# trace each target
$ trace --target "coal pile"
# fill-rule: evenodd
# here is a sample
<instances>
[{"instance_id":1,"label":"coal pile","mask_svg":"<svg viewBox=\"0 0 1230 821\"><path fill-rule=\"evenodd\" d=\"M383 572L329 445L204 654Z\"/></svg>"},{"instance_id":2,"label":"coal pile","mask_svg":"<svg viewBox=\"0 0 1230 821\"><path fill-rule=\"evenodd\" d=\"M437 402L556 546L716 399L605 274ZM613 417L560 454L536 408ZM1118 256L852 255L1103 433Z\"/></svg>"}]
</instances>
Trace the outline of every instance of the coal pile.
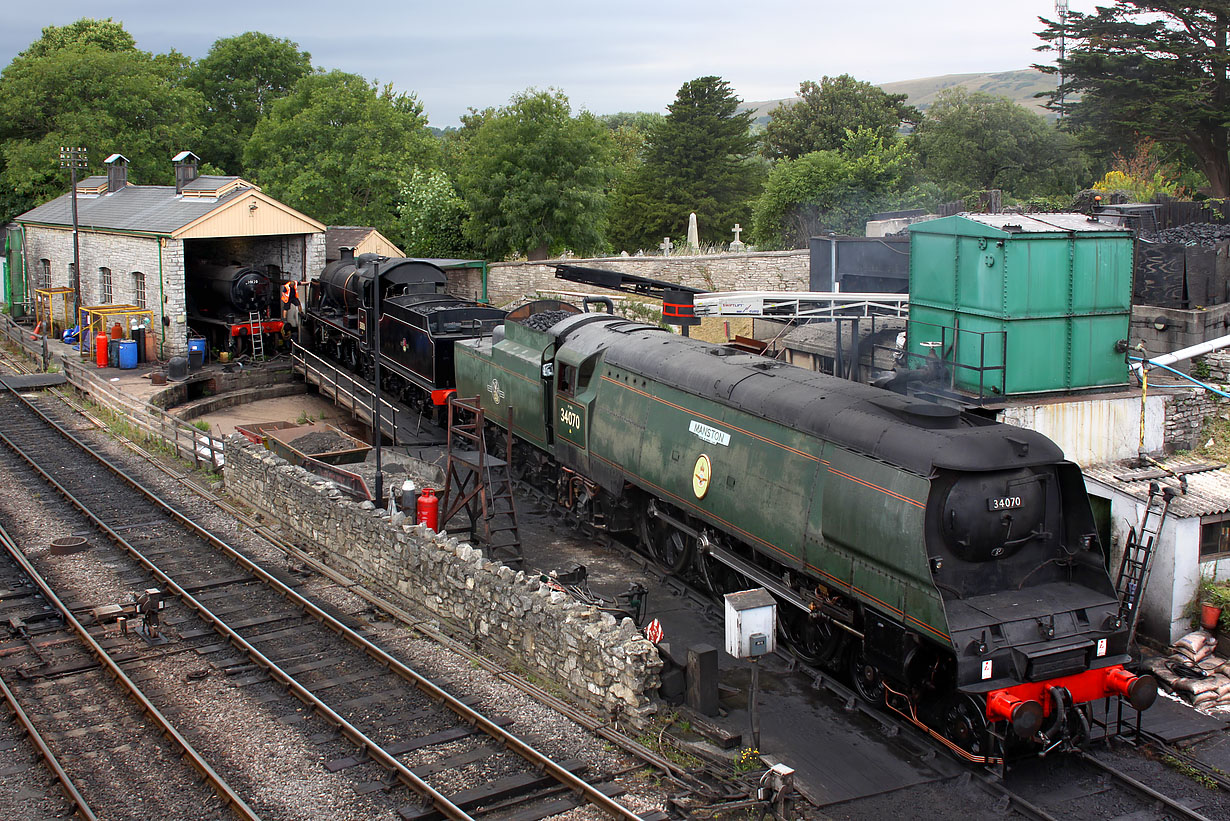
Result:
<instances>
[{"instance_id":1,"label":"coal pile","mask_svg":"<svg viewBox=\"0 0 1230 821\"><path fill-rule=\"evenodd\" d=\"M1192 223L1186 225L1157 232L1154 238L1158 243L1168 243L1204 247L1214 247L1230 239L1230 225L1224 225L1205 223Z\"/></svg>"},{"instance_id":2,"label":"coal pile","mask_svg":"<svg viewBox=\"0 0 1230 821\"><path fill-rule=\"evenodd\" d=\"M538 313L532 315L522 322L523 325L537 331L544 332L563 319L574 314L567 311L546 311Z\"/></svg>"},{"instance_id":3,"label":"coal pile","mask_svg":"<svg viewBox=\"0 0 1230 821\"><path fill-rule=\"evenodd\" d=\"M321 454L344 450L349 450L355 447L354 443L349 439L337 433L317 431L299 437L288 443L303 454Z\"/></svg>"}]
</instances>

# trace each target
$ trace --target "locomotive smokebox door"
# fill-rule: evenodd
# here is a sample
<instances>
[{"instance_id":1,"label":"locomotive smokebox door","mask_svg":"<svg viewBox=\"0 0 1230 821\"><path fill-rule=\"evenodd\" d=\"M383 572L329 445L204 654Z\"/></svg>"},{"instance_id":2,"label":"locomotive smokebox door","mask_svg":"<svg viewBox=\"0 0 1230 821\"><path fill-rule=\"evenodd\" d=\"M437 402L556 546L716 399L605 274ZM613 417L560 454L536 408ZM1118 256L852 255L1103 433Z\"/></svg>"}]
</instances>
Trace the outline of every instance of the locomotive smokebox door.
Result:
<instances>
[{"instance_id":1,"label":"locomotive smokebox door","mask_svg":"<svg viewBox=\"0 0 1230 821\"><path fill-rule=\"evenodd\" d=\"M725 595L726 653L737 658L753 658L773 652L776 648L776 600L763 587Z\"/></svg>"}]
</instances>

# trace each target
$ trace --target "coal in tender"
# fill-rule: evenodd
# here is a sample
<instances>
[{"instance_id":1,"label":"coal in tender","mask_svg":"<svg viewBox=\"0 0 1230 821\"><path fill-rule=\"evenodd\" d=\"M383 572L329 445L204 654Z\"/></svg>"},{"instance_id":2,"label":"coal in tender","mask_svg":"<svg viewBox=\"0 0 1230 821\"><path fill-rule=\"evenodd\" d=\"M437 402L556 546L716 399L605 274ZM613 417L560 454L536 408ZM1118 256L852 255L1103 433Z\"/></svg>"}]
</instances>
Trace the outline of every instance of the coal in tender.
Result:
<instances>
[{"instance_id":1,"label":"coal in tender","mask_svg":"<svg viewBox=\"0 0 1230 821\"><path fill-rule=\"evenodd\" d=\"M545 311L539 313L533 314L522 322L523 325L537 331L544 332L563 319L574 314L567 311Z\"/></svg>"},{"instance_id":2,"label":"coal in tender","mask_svg":"<svg viewBox=\"0 0 1230 821\"><path fill-rule=\"evenodd\" d=\"M317 431L299 437L289 442L290 445L300 452L306 454L319 454L352 449L356 447L353 441L337 433L324 431Z\"/></svg>"}]
</instances>

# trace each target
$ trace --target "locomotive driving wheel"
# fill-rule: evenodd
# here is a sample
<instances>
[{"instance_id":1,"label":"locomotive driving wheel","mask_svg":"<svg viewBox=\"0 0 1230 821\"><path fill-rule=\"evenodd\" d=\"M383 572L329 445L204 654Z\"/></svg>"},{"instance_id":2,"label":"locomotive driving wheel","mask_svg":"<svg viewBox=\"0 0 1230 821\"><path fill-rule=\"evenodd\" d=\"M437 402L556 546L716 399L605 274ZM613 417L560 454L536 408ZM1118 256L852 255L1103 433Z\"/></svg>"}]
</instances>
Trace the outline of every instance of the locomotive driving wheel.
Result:
<instances>
[{"instance_id":1,"label":"locomotive driving wheel","mask_svg":"<svg viewBox=\"0 0 1230 821\"><path fill-rule=\"evenodd\" d=\"M842 636L839 630L826 620L812 618L810 614L791 606L779 607L779 627L782 638L793 654L803 663L813 667L823 666L830 662L841 645Z\"/></svg>"},{"instance_id":2,"label":"locomotive driving wheel","mask_svg":"<svg viewBox=\"0 0 1230 821\"><path fill-rule=\"evenodd\" d=\"M882 705L885 700L885 691L882 677L878 668L869 662L866 658L863 645L860 641L852 647L850 654L850 673L853 686L860 697L871 704Z\"/></svg>"},{"instance_id":3,"label":"locomotive driving wheel","mask_svg":"<svg viewBox=\"0 0 1230 821\"><path fill-rule=\"evenodd\" d=\"M693 553L693 540L671 525L658 519L654 519L649 526L650 535L649 544L651 555L661 564L667 567L674 575L683 572L690 564Z\"/></svg>"}]
</instances>

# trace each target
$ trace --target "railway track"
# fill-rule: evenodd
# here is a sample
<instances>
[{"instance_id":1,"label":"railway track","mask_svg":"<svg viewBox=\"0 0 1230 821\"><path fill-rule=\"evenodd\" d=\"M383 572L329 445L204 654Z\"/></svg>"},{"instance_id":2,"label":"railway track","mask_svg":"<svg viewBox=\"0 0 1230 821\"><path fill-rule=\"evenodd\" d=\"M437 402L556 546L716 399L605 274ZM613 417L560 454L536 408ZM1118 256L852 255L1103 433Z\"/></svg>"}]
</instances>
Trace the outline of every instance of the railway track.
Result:
<instances>
[{"instance_id":1,"label":"railway track","mask_svg":"<svg viewBox=\"0 0 1230 821\"><path fill-rule=\"evenodd\" d=\"M274 681L304 707L298 714L327 719L337 737L349 741L349 753L332 756L326 766L334 772L352 771L365 794L386 794L402 818L469 818L494 810L503 817L542 818L588 802L614 818L638 817L608 795L619 791L608 779L583 779L581 762L555 762L506 729L513 717L487 718L379 649L337 614L295 593L296 580L263 569L92 454L79 437L71 437L78 446L65 446L66 431L48 426L62 413L45 400L22 401L9 391L0 397L0 427L7 444L88 517L94 527L144 568L155 585L178 600L165 614L181 640L238 686ZM402 759L445 744L457 745L464 739L465 750L424 765L408 766ZM466 769L483 771L483 788L449 788ZM407 787L417 799L389 788L395 784Z\"/></svg>"}]
</instances>

